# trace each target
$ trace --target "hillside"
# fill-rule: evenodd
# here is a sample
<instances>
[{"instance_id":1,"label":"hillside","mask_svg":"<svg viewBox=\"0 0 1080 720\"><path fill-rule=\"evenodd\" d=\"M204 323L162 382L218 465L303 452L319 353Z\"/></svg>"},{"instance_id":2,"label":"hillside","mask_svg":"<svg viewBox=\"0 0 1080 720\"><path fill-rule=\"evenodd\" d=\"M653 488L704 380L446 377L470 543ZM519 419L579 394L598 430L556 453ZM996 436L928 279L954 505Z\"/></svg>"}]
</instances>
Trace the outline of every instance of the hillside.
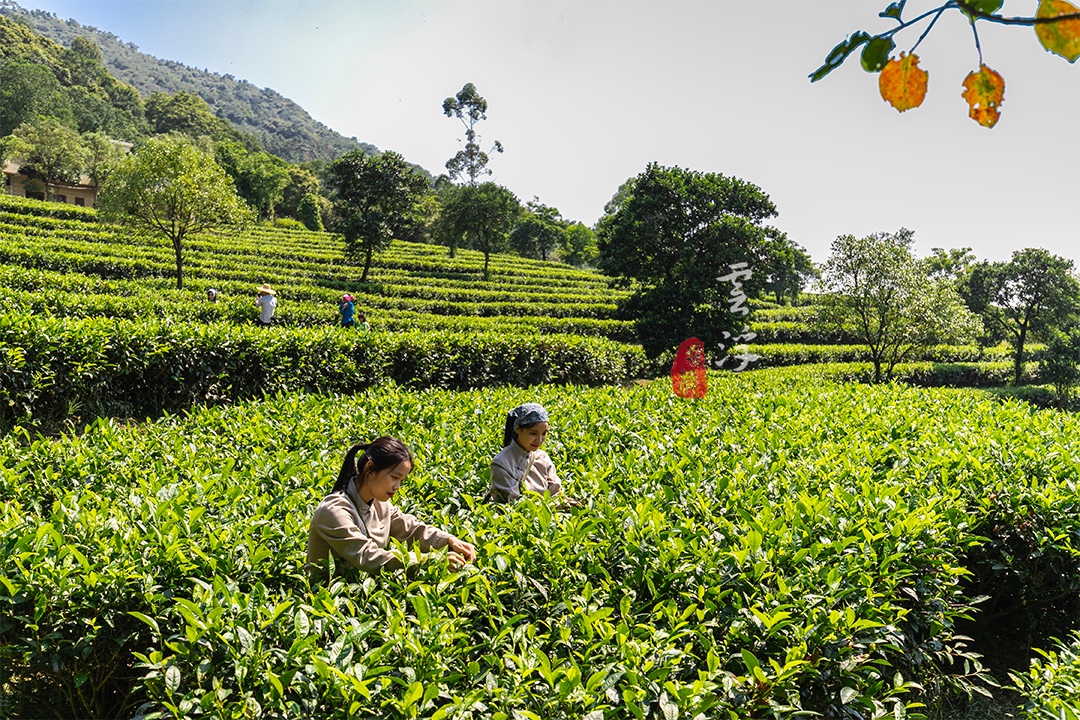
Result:
<instances>
[{"instance_id":1,"label":"hillside","mask_svg":"<svg viewBox=\"0 0 1080 720\"><path fill-rule=\"evenodd\" d=\"M0 0L0 14L24 23L41 35L67 48L77 36L89 38L99 47L105 66L113 77L136 88L145 99L155 92L172 94L185 91L202 97L218 115L240 132L254 135L268 152L291 162L304 162L314 160L331 160L353 149L377 150L374 146L343 136L315 120L299 105L269 88L260 88L244 80L157 58L142 52L133 43L125 43L114 34L89 26L83 26L73 19L63 20L51 13L25 9L12 0Z\"/></svg>"}]
</instances>

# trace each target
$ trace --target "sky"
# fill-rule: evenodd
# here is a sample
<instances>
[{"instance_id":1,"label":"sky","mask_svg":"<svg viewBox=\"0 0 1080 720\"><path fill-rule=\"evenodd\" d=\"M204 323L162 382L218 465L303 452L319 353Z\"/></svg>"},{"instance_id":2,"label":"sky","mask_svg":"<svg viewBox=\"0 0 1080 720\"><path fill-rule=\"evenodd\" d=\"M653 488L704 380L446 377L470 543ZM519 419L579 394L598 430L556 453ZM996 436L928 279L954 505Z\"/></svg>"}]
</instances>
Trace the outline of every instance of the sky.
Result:
<instances>
[{"instance_id":1,"label":"sky","mask_svg":"<svg viewBox=\"0 0 1080 720\"><path fill-rule=\"evenodd\" d=\"M970 248L978 259L1005 260L1018 248L1042 247L1080 264L1080 65L1044 51L1030 27L978 23L983 62L1006 78L1000 121L990 130L971 120L961 95L963 78L980 64L971 28L958 12L945 13L916 50L930 83L924 105L899 114L878 95L877 75L861 70L856 52L845 65L814 84L808 78L835 45L857 30L878 34L894 24L877 16L887 0L19 0L21 4L112 33L150 55L242 79L287 96L333 130L403 156L437 175L463 144L464 126L442 113L442 102L471 81L488 103L487 118L476 126L484 149L499 140L505 153L492 155L490 179L509 188L524 202L537 198L569 219L593 225L618 187L652 162L740 178L761 187L779 210L771 222L822 264L837 236L913 230L916 255L927 256L933 248ZM924 22L896 35L896 52L911 50L926 27ZM1005 0L1003 15L1031 16L1037 0ZM908 0L907 18L939 5L929 0Z\"/></svg>"}]
</instances>

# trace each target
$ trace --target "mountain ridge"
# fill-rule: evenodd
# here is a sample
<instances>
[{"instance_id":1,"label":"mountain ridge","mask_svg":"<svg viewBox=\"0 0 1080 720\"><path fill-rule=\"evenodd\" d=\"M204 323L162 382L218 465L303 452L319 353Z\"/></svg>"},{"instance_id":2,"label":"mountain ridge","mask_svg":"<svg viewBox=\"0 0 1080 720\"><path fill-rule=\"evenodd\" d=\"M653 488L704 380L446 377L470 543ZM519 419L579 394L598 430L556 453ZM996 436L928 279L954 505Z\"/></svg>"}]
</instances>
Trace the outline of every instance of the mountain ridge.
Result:
<instances>
[{"instance_id":1,"label":"mountain ridge","mask_svg":"<svg viewBox=\"0 0 1080 720\"><path fill-rule=\"evenodd\" d=\"M360 149L373 154L380 152L376 146L342 135L315 119L298 104L270 88L261 88L245 80L163 59L141 52L134 43L126 43L113 33L82 24L73 19L61 20L56 14L40 10L27 10L13 0L0 0L0 14L24 23L36 32L67 48L76 37L84 37L94 42L100 50L104 66L115 78L136 88L145 99L155 92L173 94L183 91L199 96L208 103L217 115L239 131L256 137L266 151L290 162L330 161L351 150Z\"/></svg>"}]
</instances>

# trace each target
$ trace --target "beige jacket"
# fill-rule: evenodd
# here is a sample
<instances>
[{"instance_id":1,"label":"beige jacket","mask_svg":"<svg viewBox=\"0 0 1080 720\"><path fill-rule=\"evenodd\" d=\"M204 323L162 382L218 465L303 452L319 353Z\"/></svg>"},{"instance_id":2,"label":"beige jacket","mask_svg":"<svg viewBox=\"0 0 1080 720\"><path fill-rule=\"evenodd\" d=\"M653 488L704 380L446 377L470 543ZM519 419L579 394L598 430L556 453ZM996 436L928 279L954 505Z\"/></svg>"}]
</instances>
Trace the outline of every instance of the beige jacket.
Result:
<instances>
[{"instance_id":1,"label":"beige jacket","mask_svg":"<svg viewBox=\"0 0 1080 720\"><path fill-rule=\"evenodd\" d=\"M524 491L557 494L562 490L561 482L556 473L553 463L545 451L539 450L531 453L520 446L516 441L513 441L491 460L489 498L501 502L518 500Z\"/></svg>"},{"instance_id":2,"label":"beige jacket","mask_svg":"<svg viewBox=\"0 0 1080 720\"><path fill-rule=\"evenodd\" d=\"M307 547L307 565L310 570L324 568L326 559L331 550L336 557L368 573L375 573L382 569L398 569L403 564L386 548L391 537L403 542L417 542L423 552L446 546L451 537L449 533L421 522L413 515L403 513L390 502L374 500L370 506L360 498L355 489L355 483L350 483L345 491L333 492L325 497L316 508L311 522Z\"/></svg>"}]
</instances>

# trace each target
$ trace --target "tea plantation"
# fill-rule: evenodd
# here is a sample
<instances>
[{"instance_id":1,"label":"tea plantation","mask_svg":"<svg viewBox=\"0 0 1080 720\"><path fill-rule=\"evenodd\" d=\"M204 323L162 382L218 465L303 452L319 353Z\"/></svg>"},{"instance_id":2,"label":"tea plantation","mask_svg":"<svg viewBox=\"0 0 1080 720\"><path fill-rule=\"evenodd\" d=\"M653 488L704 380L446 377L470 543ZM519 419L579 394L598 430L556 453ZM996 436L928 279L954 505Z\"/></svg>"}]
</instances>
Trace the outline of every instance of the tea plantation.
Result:
<instances>
[{"instance_id":1,"label":"tea plantation","mask_svg":"<svg viewBox=\"0 0 1080 720\"><path fill-rule=\"evenodd\" d=\"M175 291L167 246L95 224L92 213L5 206L0 215L0 499L0 718L628 718L953 717L986 697L1028 719L1080 717L1080 450L1077 418L962 389L856 384L864 365L807 365L711 375L704 400L682 401L667 382L627 383L651 368L613 310L619 294L593 273L506 257L494 261L495 282L481 283L477 254L401 243L376 261L372 286L359 287L329 235L263 228L239 238L199 237L188 254L188 290ZM418 462L395 503L475 544L477 563L454 575L436 553L407 573L311 581L302 569L309 514L332 484L349 443L391 433L409 442ZM536 496L506 507L480 503L506 409L530 399L544 403L553 417L548 449L578 509ZM253 328L252 290L265 281L279 290L281 327ZM363 334L335 327L336 297L348 289L376 328ZM221 303L202 302L207 286L223 291Z\"/></svg>"}]
</instances>

